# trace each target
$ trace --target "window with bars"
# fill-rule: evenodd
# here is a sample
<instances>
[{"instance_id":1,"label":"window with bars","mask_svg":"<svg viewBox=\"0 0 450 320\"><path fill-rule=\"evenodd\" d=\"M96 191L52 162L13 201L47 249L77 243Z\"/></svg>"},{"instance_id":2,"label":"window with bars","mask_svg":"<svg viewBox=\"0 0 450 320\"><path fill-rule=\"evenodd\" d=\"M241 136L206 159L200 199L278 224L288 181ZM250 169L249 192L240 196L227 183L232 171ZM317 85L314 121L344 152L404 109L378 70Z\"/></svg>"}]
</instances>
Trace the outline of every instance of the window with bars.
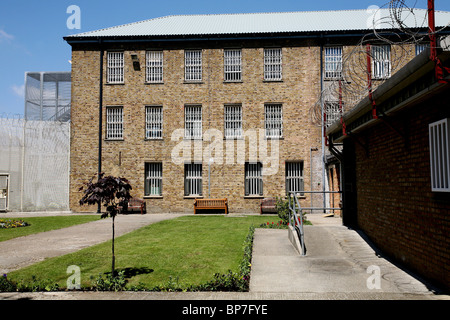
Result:
<instances>
[{"instance_id":1,"label":"window with bars","mask_svg":"<svg viewBox=\"0 0 450 320\"><path fill-rule=\"evenodd\" d=\"M391 77L391 64L390 57L391 47L388 45L375 45L371 47L372 55L372 79L385 79Z\"/></svg>"},{"instance_id":2,"label":"window with bars","mask_svg":"<svg viewBox=\"0 0 450 320\"><path fill-rule=\"evenodd\" d=\"M263 189L262 168L262 163L258 162L254 163L245 162L245 196L263 196Z\"/></svg>"},{"instance_id":3,"label":"window with bars","mask_svg":"<svg viewBox=\"0 0 450 320\"><path fill-rule=\"evenodd\" d=\"M299 194L302 196L304 195L303 191L304 191L303 168L303 161L299 161L301 162L286 162L286 190L287 194L290 192L294 192Z\"/></svg>"},{"instance_id":4,"label":"window with bars","mask_svg":"<svg viewBox=\"0 0 450 320\"><path fill-rule=\"evenodd\" d=\"M146 82L151 83L162 83L163 81L163 51L147 51L146 54Z\"/></svg>"},{"instance_id":5,"label":"window with bars","mask_svg":"<svg viewBox=\"0 0 450 320\"><path fill-rule=\"evenodd\" d=\"M429 124L430 163L432 191L439 192L450 192L450 129L449 131L450 117L442 120Z\"/></svg>"},{"instance_id":6,"label":"window with bars","mask_svg":"<svg viewBox=\"0 0 450 320\"><path fill-rule=\"evenodd\" d=\"M163 123L163 110L162 106L146 106L146 139L162 139Z\"/></svg>"},{"instance_id":7,"label":"window with bars","mask_svg":"<svg viewBox=\"0 0 450 320\"><path fill-rule=\"evenodd\" d=\"M123 107L106 107L106 139L111 140L118 140L123 139Z\"/></svg>"},{"instance_id":8,"label":"window with bars","mask_svg":"<svg viewBox=\"0 0 450 320\"><path fill-rule=\"evenodd\" d=\"M242 125L242 106L239 104L235 104L231 105L225 105L224 114L225 123L224 124L225 138L230 139L242 138L243 134Z\"/></svg>"},{"instance_id":9,"label":"window with bars","mask_svg":"<svg viewBox=\"0 0 450 320\"><path fill-rule=\"evenodd\" d=\"M415 45L415 53L416 57L418 55L428 47L429 47L429 44L419 43Z\"/></svg>"},{"instance_id":10,"label":"window with bars","mask_svg":"<svg viewBox=\"0 0 450 320\"><path fill-rule=\"evenodd\" d=\"M282 105L280 104L265 104L265 138L281 138L283 135L283 126Z\"/></svg>"},{"instance_id":11,"label":"window with bars","mask_svg":"<svg viewBox=\"0 0 450 320\"><path fill-rule=\"evenodd\" d=\"M145 163L145 184L144 188L145 196L162 196L162 163Z\"/></svg>"},{"instance_id":12,"label":"window with bars","mask_svg":"<svg viewBox=\"0 0 450 320\"><path fill-rule=\"evenodd\" d=\"M327 128L329 126L336 121L340 119L343 112L343 103L342 106L342 111L338 101L326 101L325 103L326 123Z\"/></svg>"},{"instance_id":13,"label":"window with bars","mask_svg":"<svg viewBox=\"0 0 450 320\"><path fill-rule=\"evenodd\" d=\"M342 47L325 47L324 52L325 76L324 74L325 79L338 79L342 77Z\"/></svg>"},{"instance_id":14,"label":"window with bars","mask_svg":"<svg viewBox=\"0 0 450 320\"><path fill-rule=\"evenodd\" d=\"M187 196L202 196L202 164L194 163L185 163L184 195Z\"/></svg>"},{"instance_id":15,"label":"window with bars","mask_svg":"<svg viewBox=\"0 0 450 320\"><path fill-rule=\"evenodd\" d=\"M242 81L242 51L239 49L228 49L224 51L224 80L228 82L238 81Z\"/></svg>"},{"instance_id":16,"label":"window with bars","mask_svg":"<svg viewBox=\"0 0 450 320\"><path fill-rule=\"evenodd\" d=\"M269 81L277 81L282 80L282 48L268 48L264 50L264 80Z\"/></svg>"},{"instance_id":17,"label":"window with bars","mask_svg":"<svg viewBox=\"0 0 450 320\"><path fill-rule=\"evenodd\" d=\"M185 81L201 81L202 79L202 51L200 50L186 50L185 53Z\"/></svg>"},{"instance_id":18,"label":"window with bars","mask_svg":"<svg viewBox=\"0 0 450 320\"><path fill-rule=\"evenodd\" d=\"M124 52L108 52L107 55L107 83L113 84L122 83L124 82Z\"/></svg>"},{"instance_id":19,"label":"window with bars","mask_svg":"<svg viewBox=\"0 0 450 320\"><path fill-rule=\"evenodd\" d=\"M185 106L185 139L202 139L202 107L198 105L199 106Z\"/></svg>"}]
</instances>

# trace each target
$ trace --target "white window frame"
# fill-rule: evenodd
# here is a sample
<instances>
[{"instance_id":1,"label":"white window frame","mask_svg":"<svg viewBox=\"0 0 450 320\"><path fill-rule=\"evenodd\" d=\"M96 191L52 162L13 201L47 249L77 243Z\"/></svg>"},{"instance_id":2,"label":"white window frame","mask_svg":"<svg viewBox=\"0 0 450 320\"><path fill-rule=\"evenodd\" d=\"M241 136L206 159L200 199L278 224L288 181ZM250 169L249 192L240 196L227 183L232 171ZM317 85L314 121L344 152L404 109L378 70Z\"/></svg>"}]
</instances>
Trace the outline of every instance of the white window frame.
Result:
<instances>
[{"instance_id":1,"label":"white window frame","mask_svg":"<svg viewBox=\"0 0 450 320\"><path fill-rule=\"evenodd\" d=\"M226 139L239 139L243 137L242 118L242 104L230 104L224 106L224 135Z\"/></svg>"},{"instance_id":2,"label":"white window frame","mask_svg":"<svg viewBox=\"0 0 450 320\"><path fill-rule=\"evenodd\" d=\"M159 139L163 138L163 106L146 106L146 139L152 140Z\"/></svg>"},{"instance_id":3,"label":"white window frame","mask_svg":"<svg viewBox=\"0 0 450 320\"><path fill-rule=\"evenodd\" d=\"M189 197L196 196L203 196L202 187L203 180L202 177L202 163L185 163L184 187L184 195Z\"/></svg>"},{"instance_id":4,"label":"white window frame","mask_svg":"<svg viewBox=\"0 0 450 320\"><path fill-rule=\"evenodd\" d=\"M282 81L282 48L264 48L264 81Z\"/></svg>"},{"instance_id":5,"label":"white window frame","mask_svg":"<svg viewBox=\"0 0 450 320\"><path fill-rule=\"evenodd\" d=\"M265 138L283 138L283 107L281 103L267 103L264 105L265 125Z\"/></svg>"},{"instance_id":6,"label":"white window frame","mask_svg":"<svg viewBox=\"0 0 450 320\"><path fill-rule=\"evenodd\" d=\"M372 57L371 61L372 79L387 79L391 77L391 45L371 45L371 57Z\"/></svg>"},{"instance_id":7,"label":"white window frame","mask_svg":"<svg viewBox=\"0 0 450 320\"><path fill-rule=\"evenodd\" d=\"M324 79L338 79L342 78L342 52L343 48L339 46L334 47L324 47L324 60L325 64L324 73Z\"/></svg>"},{"instance_id":8,"label":"white window frame","mask_svg":"<svg viewBox=\"0 0 450 320\"><path fill-rule=\"evenodd\" d=\"M185 81L190 82L201 82L202 80L202 50L185 50Z\"/></svg>"},{"instance_id":9,"label":"white window frame","mask_svg":"<svg viewBox=\"0 0 450 320\"><path fill-rule=\"evenodd\" d=\"M242 81L242 49L224 49L224 82L238 82Z\"/></svg>"},{"instance_id":10,"label":"white window frame","mask_svg":"<svg viewBox=\"0 0 450 320\"><path fill-rule=\"evenodd\" d=\"M161 162L149 162L145 164L145 184L144 188L145 196L162 196L162 184L163 170Z\"/></svg>"},{"instance_id":11,"label":"white window frame","mask_svg":"<svg viewBox=\"0 0 450 320\"><path fill-rule=\"evenodd\" d=\"M328 127L336 121L340 119L342 115L343 111L343 105L342 107L342 111L340 106L339 105L339 101L325 101L326 124L326 127Z\"/></svg>"},{"instance_id":12,"label":"white window frame","mask_svg":"<svg viewBox=\"0 0 450 320\"><path fill-rule=\"evenodd\" d=\"M112 84L120 84L124 83L124 51L108 51L107 54L107 83Z\"/></svg>"},{"instance_id":13,"label":"white window frame","mask_svg":"<svg viewBox=\"0 0 450 320\"><path fill-rule=\"evenodd\" d=\"M450 192L450 131L449 127L450 123L450 117L436 122L429 124L429 134L430 156L431 188L433 192Z\"/></svg>"},{"instance_id":14,"label":"white window frame","mask_svg":"<svg viewBox=\"0 0 450 320\"><path fill-rule=\"evenodd\" d=\"M304 189L303 166L303 161L286 161L285 169L286 169L285 175L286 181L286 193L289 194L289 192L294 192L298 195L303 196L304 194Z\"/></svg>"},{"instance_id":15,"label":"white window frame","mask_svg":"<svg viewBox=\"0 0 450 320\"><path fill-rule=\"evenodd\" d=\"M150 50L146 52L146 83L163 83L164 77L164 56L163 51L159 50L160 51Z\"/></svg>"},{"instance_id":16,"label":"white window frame","mask_svg":"<svg viewBox=\"0 0 450 320\"><path fill-rule=\"evenodd\" d=\"M185 105L185 139L202 139L202 105Z\"/></svg>"},{"instance_id":17,"label":"white window frame","mask_svg":"<svg viewBox=\"0 0 450 320\"><path fill-rule=\"evenodd\" d=\"M107 106L106 109L106 140L123 140L123 133L124 129L123 120L123 106Z\"/></svg>"},{"instance_id":18,"label":"white window frame","mask_svg":"<svg viewBox=\"0 0 450 320\"><path fill-rule=\"evenodd\" d=\"M263 196L263 183L262 166L262 162L245 162L245 196Z\"/></svg>"}]
</instances>

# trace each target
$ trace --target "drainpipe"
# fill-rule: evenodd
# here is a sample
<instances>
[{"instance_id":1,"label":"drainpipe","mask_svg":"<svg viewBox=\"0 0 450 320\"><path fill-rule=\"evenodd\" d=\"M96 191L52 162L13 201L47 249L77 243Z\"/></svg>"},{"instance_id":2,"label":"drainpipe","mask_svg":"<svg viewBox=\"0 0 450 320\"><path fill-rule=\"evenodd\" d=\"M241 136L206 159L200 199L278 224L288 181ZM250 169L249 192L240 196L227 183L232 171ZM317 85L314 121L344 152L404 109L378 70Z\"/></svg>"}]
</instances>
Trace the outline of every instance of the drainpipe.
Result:
<instances>
[{"instance_id":1,"label":"drainpipe","mask_svg":"<svg viewBox=\"0 0 450 320\"><path fill-rule=\"evenodd\" d=\"M99 92L99 111L98 144L98 178L100 178L100 175L102 171L102 116L103 94L103 61L104 51L102 45L102 41L103 40L99 39L100 53L100 63ZM97 213L101 213L101 205L102 204L98 203Z\"/></svg>"},{"instance_id":2,"label":"drainpipe","mask_svg":"<svg viewBox=\"0 0 450 320\"><path fill-rule=\"evenodd\" d=\"M322 188L323 194L322 192L323 202L323 208L326 208L325 185L325 129L325 124L323 120L322 122L322 135L321 133L322 139ZM320 81L321 103L321 113L323 117L325 113L323 99L322 101L323 83L323 43L321 40L320 47ZM326 210L324 209L323 213L326 213Z\"/></svg>"}]
</instances>

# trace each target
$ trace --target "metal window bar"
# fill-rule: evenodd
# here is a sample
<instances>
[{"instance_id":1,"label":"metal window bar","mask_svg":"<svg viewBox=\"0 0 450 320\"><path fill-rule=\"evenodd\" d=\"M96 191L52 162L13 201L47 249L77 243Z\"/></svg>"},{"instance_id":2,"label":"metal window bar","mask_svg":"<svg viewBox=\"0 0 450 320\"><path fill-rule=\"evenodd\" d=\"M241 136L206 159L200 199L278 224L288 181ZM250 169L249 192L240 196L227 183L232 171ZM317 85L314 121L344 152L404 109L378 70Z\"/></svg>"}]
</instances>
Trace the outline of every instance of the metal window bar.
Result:
<instances>
[{"instance_id":1,"label":"metal window bar","mask_svg":"<svg viewBox=\"0 0 450 320\"><path fill-rule=\"evenodd\" d=\"M162 163L145 163L145 196L149 196L153 195L160 196L162 195Z\"/></svg>"},{"instance_id":2,"label":"metal window bar","mask_svg":"<svg viewBox=\"0 0 450 320\"><path fill-rule=\"evenodd\" d=\"M106 112L106 118L107 122L106 129L106 138L112 140L123 139L123 107L107 107Z\"/></svg>"},{"instance_id":3,"label":"metal window bar","mask_svg":"<svg viewBox=\"0 0 450 320\"><path fill-rule=\"evenodd\" d=\"M286 162L286 189L287 193L294 192L295 194L303 196L304 187L303 170L303 162Z\"/></svg>"},{"instance_id":4,"label":"metal window bar","mask_svg":"<svg viewBox=\"0 0 450 320\"><path fill-rule=\"evenodd\" d=\"M185 196L202 196L202 164L190 163L185 165Z\"/></svg>"},{"instance_id":5,"label":"metal window bar","mask_svg":"<svg viewBox=\"0 0 450 320\"><path fill-rule=\"evenodd\" d=\"M202 51L200 50L186 50L185 53L185 81L201 81L202 79Z\"/></svg>"},{"instance_id":6,"label":"metal window bar","mask_svg":"<svg viewBox=\"0 0 450 320\"><path fill-rule=\"evenodd\" d=\"M269 81L277 81L282 80L282 48L274 48L272 49L264 49L264 80Z\"/></svg>"},{"instance_id":7,"label":"metal window bar","mask_svg":"<svg viewBox=\"0 0 450 320\"><path fill-rule=\"evenodd\" d=\"M224 51L224 80L229 82L238 81L242 81L241 73L242 75L242 51L239 49L230 49Z\"/></svg>"},{"instance_id":8,"label":"metal window bar","mask_svg":"<svg viewBox=\"0 0 450 320\"><path fill-rule=\"evenodd\" d=\"M254 195L261 196L263 195L263 191L262 168L262 164L259 162L255 163L245 163L245 195L250 196Z\"/></svg>"},{"instance_id":9,"label":"metal window bar","mask_svg":"<svg viewBox=\"0 0 450 320\"><path fill-rule=\"evenodd\" d=\"M198 139L202 138L202 106L185 106L185 139Z\"/></svg>"},{"instance_id":10,"label":"metal window bar","mask_svg":"<svg viewBox=\"0 0 450 320\"><path fill-rule=\"evenodd\" d=\"M326 121L326 125L328 128L331 124L340 119L343 111L340 106L338 101L326 101L325 103Z\"/></svg>"},{"instance_id":11,"label":"metal window bar","mask_svg":"<svg viewBox=\"0 0 450 320\"><path fill-rule=\"evenodd\" d=\"M146 82L151 83L162 83L163 81L163 51L147 51L146 54Z\"/></svg>"},{"instance_id":12,"label":"metal window bar","mask_svg":"<svg viewBox=\"0 0 450 320\"><path fill-rule=\"evenodd\" d=\"M325 63L325 78L328 79L338 79L342 77L342 47L326 47L325 50L324 65Z\"/></svg>"},{"instance_id":13,"label":"metal window bar","mask_svg":"<svg viewBox=\"0 0 450 320\"><path fill-rule=\"evenodd\" d=\"M225 125L224 123L225 130L225 138L235 139L236 138L242 138L243 133L242 126L242 105L225 105Z\"/></svg>"},{"instance_id":14,"label":"metal window bar","mask_svg":"<svg viewBox=\"0 0 450 320\"><path fill-rule=\"evenodd\" d=\"M418 55L428 47L430 46L427 44L420 44L420 43L415 45L415 53L416 57Z\"/></svg>"},{"instance_id":15,"label":"metal window bar","mask_svg":"<svg viewBox=\"0 0 450 320\"><path fill-rule=\"evenodd\" d=\"M163 110L162 106L146 106L146 139L162 139L163 125Z\"/></svg>"},{"instance_id":16,"label":"metal window bar","mask_svg":"<svg viewBox=\"0 0 450 320\"><path fill-rule=\"evenodd\" d=\"M431 180L432 191L441 192L450 192L450 131L448 126L450 122L450 117L433 123L429 125L430 162Z\"/></svg>"},{"instance_id":17,"label":"metal window bar","mask_svg":"<svg viewBox=\"0 0 450 320\"><path fill-rule=\"evenodd\" d=\"M389 45L380 45L378 46L372 46L372 54L371 52L372 57L371 61L372 65L372 79L385 79L391 77L391 72L390 51L391 49Z\"/></svg>"},{"instance_id":18,"label":"metal window bar","mask_svg":"<svg viewBox=\"0 0 450 320\"><path fill-rule=\"evenodd\" d=\"M107 55L107 82L110 83L123 83L124 81L124 53L122 52L108 52Z\"/></svg>"},{"instance_id":19,"label":"metal window bar","mask_svg":"<svg viewBox=\"0 0 450 320\"><path fill-rule=\"evenodd\" d=\"M281 138L283 135L283 126L282 105L280 104L265 104L265 134L266 138Z\"/></svg>"}]
</instances>

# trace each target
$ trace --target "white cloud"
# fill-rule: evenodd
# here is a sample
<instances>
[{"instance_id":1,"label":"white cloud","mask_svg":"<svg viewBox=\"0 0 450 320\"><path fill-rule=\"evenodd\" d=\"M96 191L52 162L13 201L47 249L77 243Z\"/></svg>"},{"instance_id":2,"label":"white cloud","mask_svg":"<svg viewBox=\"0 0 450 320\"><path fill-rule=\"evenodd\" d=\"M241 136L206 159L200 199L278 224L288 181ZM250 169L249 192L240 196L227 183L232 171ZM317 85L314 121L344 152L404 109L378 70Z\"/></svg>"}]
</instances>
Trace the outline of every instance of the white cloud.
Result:
<instances>
[{"instance_id":1,"label":"white cloud","mask_svg":"<svg viewBox=\"0 0 450 320\"><path fill-rule=\"evenodd\" d=\"M10 40L14 39L14 36L1 29L0 30L0 43L3 40Z\"/></svg>"},{"instance_id":2,"label":"white cloud","mask_svg":"<svg viewBox=\"0 0 450 320\"><path fill-rule=\"evenodd\" d=\"M16 95L20 97L24 97L25 95L25 86L23 85L19 86L15 85L12 85L11 87L13 91Z\"/></svg>"}]
</instances>

